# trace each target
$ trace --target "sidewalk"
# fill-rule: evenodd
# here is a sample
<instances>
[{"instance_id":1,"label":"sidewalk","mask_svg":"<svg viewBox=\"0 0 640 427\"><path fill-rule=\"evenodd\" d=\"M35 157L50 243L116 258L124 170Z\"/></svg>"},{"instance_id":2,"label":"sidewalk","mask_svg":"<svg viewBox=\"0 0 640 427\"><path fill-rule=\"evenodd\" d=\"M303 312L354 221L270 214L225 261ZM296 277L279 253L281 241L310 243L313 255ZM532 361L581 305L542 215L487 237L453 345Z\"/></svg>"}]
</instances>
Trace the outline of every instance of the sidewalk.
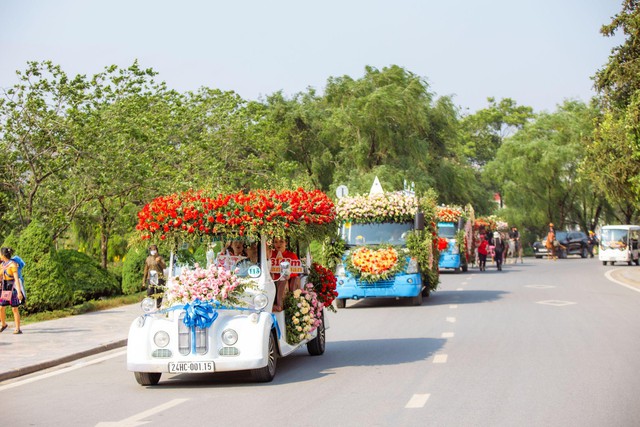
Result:
<instances>
[{"instance_id":1,"label":"sidewalk","mask_svg":"<svg viewBox=\"0 0 640 427\"><path fill-rule=\"evenodd\" d=\"M129 325L142 313L139 303L112 309L31 324L22 327L22 335L13 335L13 323L9 323L9 327L0 334L0 382L105 351L126 346ZM612 278L640 290L640 266L616 266L615 270L610 270Z\"/></svg>"},{"instance_id":2,"label":"sidewalk","mask_svg":"<svg viewBox=\"0 0 640 427\"><path fill-rule=\"evenodd\" d=\"M13 335L14 325L11 321L8 327L0 335L0 381L24 375L108 350L126 346L129 327L133 320L142 313L139 303L112 309L31 324L22 326L23 335Z\"/></svg>"}]
</instances>

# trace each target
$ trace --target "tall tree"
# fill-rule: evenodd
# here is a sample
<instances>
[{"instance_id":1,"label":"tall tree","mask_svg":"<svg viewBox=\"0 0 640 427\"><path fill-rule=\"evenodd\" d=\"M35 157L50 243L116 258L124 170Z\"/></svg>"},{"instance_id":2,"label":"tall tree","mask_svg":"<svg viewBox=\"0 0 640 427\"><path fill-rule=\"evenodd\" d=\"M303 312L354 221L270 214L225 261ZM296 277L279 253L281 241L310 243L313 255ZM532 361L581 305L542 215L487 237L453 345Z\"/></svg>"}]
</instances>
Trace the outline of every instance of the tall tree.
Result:
<instances>
[{"instance_id":1,"label":"tall tree","mask_svg":"<svg viewBox=\"0 0 640 427\"><path fill-rule=\"evenodd\" d=\"M624 44L613 48L607 64L597 72L594 79L605 113L600 117L593 142L587 145L587 158L584 167L598 187L618 210L624 222L631 222L638 217L638 206L640 201L640 9L638 0L624 0L620 14L615 15L610 24L602 26L601 33L605 36L609 37L620 31L625 35Z\"/></svg>"},{"instance_id":2,"label":"tall tree","mask_svg":"<svg viewBox=\"0 0 640 427\"><path fill-rule=\"evenodd\" d=\"M81 153L76 130L80 124L79 109L84 100L87 83L84 76L68 77L62 69L49 61L27 63L25 71L18 71L19 83L5 91L0 102L0 150L4 153L0 157L0 184L10 197L5 202L13 208L2 219L23 229L32 219L37 218L46 223L53 236L57 236L67 228L84 200L69 192L65 183L68 170L75 164Z\"/></svg>"}]
</instances>

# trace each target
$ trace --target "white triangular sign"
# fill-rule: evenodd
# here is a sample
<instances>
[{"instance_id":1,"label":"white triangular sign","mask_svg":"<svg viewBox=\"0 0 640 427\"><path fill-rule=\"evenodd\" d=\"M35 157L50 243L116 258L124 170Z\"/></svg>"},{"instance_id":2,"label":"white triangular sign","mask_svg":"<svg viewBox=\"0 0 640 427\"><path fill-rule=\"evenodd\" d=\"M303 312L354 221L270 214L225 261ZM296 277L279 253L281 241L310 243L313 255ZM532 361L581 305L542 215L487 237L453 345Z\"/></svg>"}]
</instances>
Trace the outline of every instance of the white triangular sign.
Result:
<instances>
[{"instance_id":1,"label":"white triangular sign","mask_svg":"<svg viewBox=\"0 0 640 427\"><path fill-rule=\"evenodd\" d=\"M377 176L376 176L374 180L373 184L370 191L370 195L379 194L384 194L381 184Z\"/></svg>"}]
</instances>

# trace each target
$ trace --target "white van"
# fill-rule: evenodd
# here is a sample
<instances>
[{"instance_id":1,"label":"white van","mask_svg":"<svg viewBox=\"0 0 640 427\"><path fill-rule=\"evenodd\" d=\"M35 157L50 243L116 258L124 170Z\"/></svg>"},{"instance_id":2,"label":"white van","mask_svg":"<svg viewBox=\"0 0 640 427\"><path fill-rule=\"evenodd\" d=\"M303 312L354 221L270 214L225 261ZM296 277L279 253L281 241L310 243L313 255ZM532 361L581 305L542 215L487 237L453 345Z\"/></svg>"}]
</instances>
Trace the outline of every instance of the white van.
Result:
<instances>
[{"instance_id":1,"label":"white van","mask_svg":"<svg viewBox=\"0 0 640 427\"><path fill-rule=\"evenodd\" d=\"M600 259L605 266L609 261L612 266L616 262L626 262L631 266L633 261L640 266L639 252L640 238L640 225L607 225L602 227L600 242L599 261Z\"/></svg>"}]
</instances>

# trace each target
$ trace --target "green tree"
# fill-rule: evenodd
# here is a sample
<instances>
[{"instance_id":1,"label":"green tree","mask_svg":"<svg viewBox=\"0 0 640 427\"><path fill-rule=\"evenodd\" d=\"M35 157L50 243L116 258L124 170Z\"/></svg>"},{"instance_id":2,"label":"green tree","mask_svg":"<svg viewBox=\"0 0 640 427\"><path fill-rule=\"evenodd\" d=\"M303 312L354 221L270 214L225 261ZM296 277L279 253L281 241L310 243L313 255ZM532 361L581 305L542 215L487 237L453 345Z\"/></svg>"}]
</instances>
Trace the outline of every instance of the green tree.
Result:
<instances>
[{"instance_id":1,"label":"green tree","mask_svg":"<svg viewBox=\"0 0 640 427\"><path fill-rule=\"evenodd\" d=\"M541 234L546 224L553 221L558 229L579 224L585 230L592 227L588 220L602 202L599 198L589 199L584 195L591 190L591 184L581 176L579 166L583 158L584 139L592 137L594 110L579 101L565 101L556 112L540 114L536 119L504 142L498 151L495 159L486 165L486 176L504 189L504 197L507 207L504 212L506 217L514 223L521 224Z\"/></svg>"},{"instance_id":2,"label":"green tree","mask_svg":"<svg viewBox=\"0 0 640 427\"><path fill-rule=\"evenodd\" d=\"M640 202L640 138L640 10L638 2L634 0L624 0L620 13L614 16L610 24L601 27L602 35L609 37L620 31L625 35L625 42L613 49L607 64L596 73L594 80L596 89L599 93L604 112L598 121L597 128L593 142L587 145L587 157L584 168L599 189L604 193L611 204L617 208L619 218L628 223L638 216L638 206Z\"/></svg>"},{"instance_id":3,"label":"green tree","mask_svg":"<svg viewBox=\"0 0 640 427\"><path fill-rule=\"evenodd\" d=\"M83 76L69 77L60 68L48 61L28 63L25 71L18 71L19 83L5 91L0 102L0 149L3 154L0 158L0 185L6 192L5 203L12 208L6 210L2 220L20 228L27 226L32 219L39 219L47 224L53 232L54 238L62 233L69 225L84 200L69 192L65 181L67 172L77 161L81 152L75 130L80 119L79 109L84 101L84 93L87 83Z\"/></svg>"}]
</instances>

